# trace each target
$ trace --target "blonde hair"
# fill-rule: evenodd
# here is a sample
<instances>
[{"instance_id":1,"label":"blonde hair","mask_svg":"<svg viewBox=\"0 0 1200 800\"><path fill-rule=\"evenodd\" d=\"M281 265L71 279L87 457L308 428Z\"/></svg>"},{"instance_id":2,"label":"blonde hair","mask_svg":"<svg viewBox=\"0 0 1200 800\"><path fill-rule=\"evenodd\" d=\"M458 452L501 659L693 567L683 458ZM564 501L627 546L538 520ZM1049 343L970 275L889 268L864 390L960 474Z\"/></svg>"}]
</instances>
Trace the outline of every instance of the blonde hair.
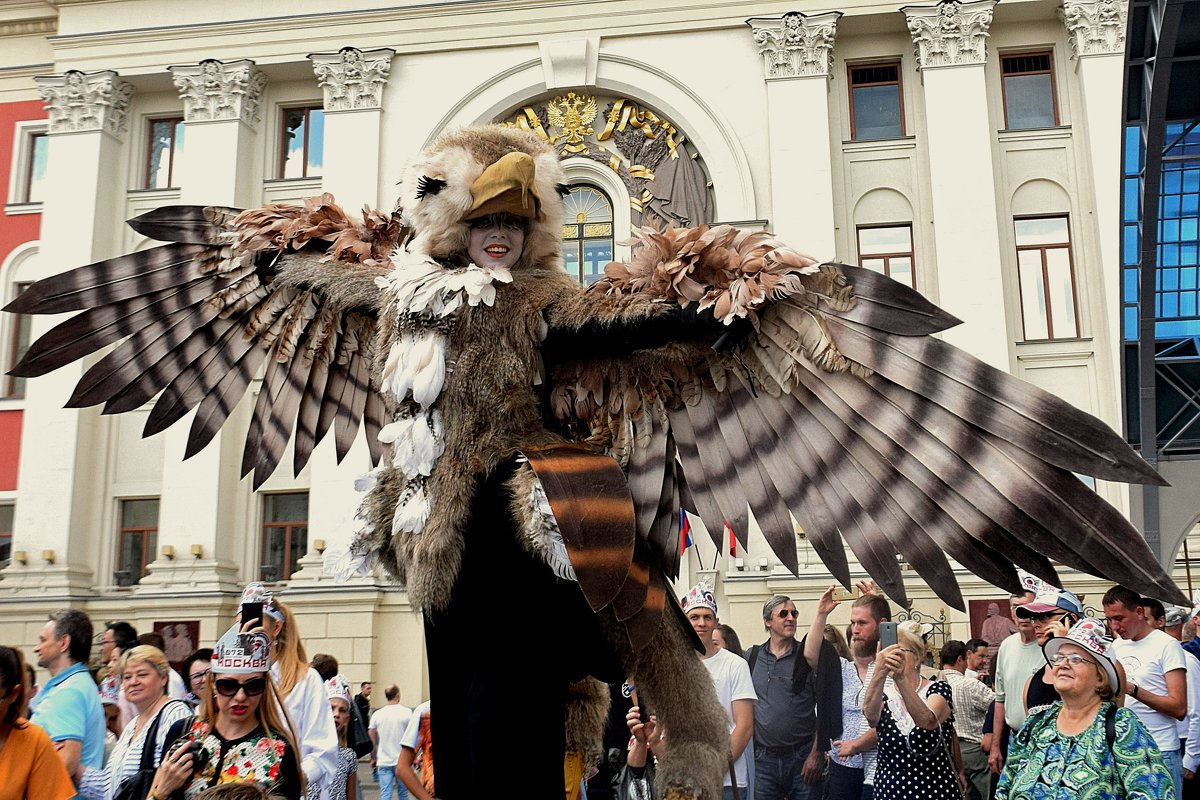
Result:
<instances>
[{"instance_id":1,"label":"blonde hair","mask_svg":"<svg viewBox=\"0 0 1200 800\"><path fill-rule=\"evenodd\" d=\"M902 622L897 625L897 635L898 643L913 651L918 662L923 660L927 651L927 646L921 632L922 624L911 620Z\"/></svg>"},{"instance_id":2,"label":"blonde hair","mask_svg":"<svg viewBox=\"0 0 1200 800\"><path fill-rule=\"evenodd\" d=\"M138 645L123 653L119 662L117 677L123 682L125 672L131 664L144 663L152 667L159 676L164 679L163 693L167 694L169 683L170 665L164 653L157 647L150 645Z\"/></svg>"},{"instance_id":3,"label":"blonde hair","mask_svg":"<svg viewBox=\"0 0 1200 800\"><path fill-rule=\"evenodd\" d=\"M286 698L300 681L304 679L311 666L301 639L296 618L288 606L276 599L273 604L283 617L283 621L275 621L280 627L274 638L274 644L271 654L272 662L279 664L279 684L277 689L280 696Z\"/></svg>"},{"instance_id":4,"label":"blonde hair","mask_svg":"<svg viewBox=\"0 0 1200 800\"><path fill-rule=\"evenodd\" d=\"M269 672L260 673L266 681L265 691L259 697L254 713L255 720L262 726L267 737L283 739L291 749L295 759L296 768L300 778L302 797L307 789L303 771L300 767L301 753L292 733L295 729L283 705L282 698L276 688L274 679ZM220 676L214 673L206 683L206 688L201 698L201 703L197 710L196 719L215 728L219 712L216 702L216 681Z\"/></svg>"}]
</instances>

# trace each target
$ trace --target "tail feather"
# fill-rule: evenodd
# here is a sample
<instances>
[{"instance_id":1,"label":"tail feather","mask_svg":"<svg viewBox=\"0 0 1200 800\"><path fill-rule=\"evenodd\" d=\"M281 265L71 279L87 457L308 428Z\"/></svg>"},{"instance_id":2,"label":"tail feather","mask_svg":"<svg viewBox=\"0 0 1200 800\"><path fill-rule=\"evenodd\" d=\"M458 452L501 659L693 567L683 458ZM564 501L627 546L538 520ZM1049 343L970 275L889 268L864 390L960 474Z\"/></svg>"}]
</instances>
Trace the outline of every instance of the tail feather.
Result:
<instances>
[{"instance_id":1,"label":"tail feather","mask_svg":"<svg viewBox=\"0 0 1200 800\"><path fill-rule=\"evenodd\" d=\"M160 207L129 220L127 224L143 236L159 241L206 244L216 244L231 233L234 219L241 213L241 209L219 206L183 206L177 205Z\"/></svg>"}]
</instances>

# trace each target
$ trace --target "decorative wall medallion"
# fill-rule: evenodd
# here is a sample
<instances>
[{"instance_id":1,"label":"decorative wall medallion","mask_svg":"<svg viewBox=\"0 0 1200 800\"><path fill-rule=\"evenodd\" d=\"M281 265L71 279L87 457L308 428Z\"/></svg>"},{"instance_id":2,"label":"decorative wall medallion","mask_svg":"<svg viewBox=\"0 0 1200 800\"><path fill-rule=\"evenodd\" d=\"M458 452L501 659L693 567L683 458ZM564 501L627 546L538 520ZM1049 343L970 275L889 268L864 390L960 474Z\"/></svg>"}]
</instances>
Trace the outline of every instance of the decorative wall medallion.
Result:
<instances>
[{"instance_id":1,"label":"decorative wall medallion","mask_svg":"<svg viewBox=\"0 0 1200 800\"><path fill-rule=\"evenodd\" d=\"M314 71L324 93L324 108L327 112L348 110L381 109L382 90L387 81L395 51L388 48L365 51L347 46L336 53L321 53L309 55Z\"/></svg>"},{"instance_id":2,"label":"decorative wall medallion","mask_svg":"<svg viewBox=\"0 0 1200 800\"><path fill-rule=\"evenodd\" d=\"M984 64L986 59L986 44L993 15L994 0L978 0L968 3L961 3L956 0L945 0L935 6L907 6L900 9L906 16L909 31L913 39L919 68L925 69L934 67Z\"/></svg>"},{"instance_id":3,"label":"decorative wall medallion","mask_svg":"<svg viewBox=\"0 0 1200 800\"><path fill-rule=\"evenodd\" d=\"M46 102L50 133L93 131L103 130L118 136L126 130L128 108L134 91L132 85L120 80L116 72L107 70L90 73L72 70L62 74L35 77L41 96Z\"/></svg>"},{"instance_id":4,"label":"decorative wall medallion","mask_svg":"<svg viewBox=\"0 0 1200 800\"><path fill-rule=\"evenodd\" d=\"M780 17L752 18L746 22L751 26L755 43L764 59L764 74L765 78L828 77L832 74L833 51L838 21L843 14L837 11L816 15L808 15L793 11Z\"/></svg>"},{"instance_id":5,"label":"decorative wall medallion","mask_svg":"<svg viewBox=\"0 0 1200 800\"><path fill-rule=\"evenodd\" d=\"M684 145L685 137L667 120L626 97L599 97L570 93L529 105L495 121L533 132L558 147L563 158L581 157L606 165L620 178L629 192L633 225L700 225L712 220L709 184L698 153L690 154ZM602 128L592 125L598 118L604 123Z\"/></svg>"},{"instance_id":6,"label":"decorative wall medallion","mask_svg":"<svg viewBox=\"0 0 1200 800\"><path fill-rule=\"evenodd\" d=\"M259 121L259 106L267 80L265 75L255 68L253 61L246 59L229 62L210 59L195 65L169 67L184 104L184 122L227 120L238 120L251 125Z\"/></svg>"},{"instance_id":7,"label":"decorative wall medallion","mask_svg":"<svg viewBox=\"0 0 1200 800\"><path fill-rule=\"evenodd\" d=\"M1120 0L1065 0L1059 13L1068 31L1070 44L1075 57L1092 55L1123 54L1125 46L1126 4Z\"/></svg>"}]
</instances>

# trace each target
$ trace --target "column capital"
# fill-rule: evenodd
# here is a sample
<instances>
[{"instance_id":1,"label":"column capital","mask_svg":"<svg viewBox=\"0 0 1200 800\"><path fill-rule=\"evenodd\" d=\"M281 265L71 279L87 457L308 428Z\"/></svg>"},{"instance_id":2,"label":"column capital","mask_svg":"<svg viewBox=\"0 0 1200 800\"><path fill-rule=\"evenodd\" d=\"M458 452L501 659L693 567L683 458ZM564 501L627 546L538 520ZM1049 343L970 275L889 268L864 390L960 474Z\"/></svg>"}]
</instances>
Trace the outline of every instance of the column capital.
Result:
<instances>
[{"instance_id":1,"label":"column capital","mask_svg":"<svg viewBox=\"0 0 1200 800\"><path fill-rule=\"evenodd\" d=\"M842 13L834 11L815 15L791 12L778 17L759 17L748 19L747 23L752 29L754 41L764 59L764 76L767 80L806 77L830 77L832 73L833 51L837 25Z\"/></svg>"},{"instance_id":2,"label":"column capital","mask_svg":"<svg viewBox=\"0 0 1200 800\"><path fill-rule=\"evenodd\" d=\"M1121 0L1065 0L1058 13L1067 30L1073 58L1096 55L1123 55L1125 46L1126 14L1126 3Z\"/></svg>"},{"instance_id":3,"label":"column capital","mask_svg":"<svg viewBox=\"0 0 1200 800\"><path fill-rule=\"evenodd\" d=\"M913 40L919 68L924 69L936 67L984 64L986 59L986 45L996 0L977 0L965 3L954 0L945 0L933 6L906 6L899 9L905 14L908 28Z\"/></svg>"},{"instance_id":4,"label":"column capital","mask_svg":"<svg viewBox=\"0 0 1200 800\"><path fill-rule=\"evenodd\" d=\"M50 133L105 131L119 138L126 130L129 105L134 91L132 85L120 80L116 72L109 70L86 73L76 70L71 70L61 74L35 77L39 92L46 103Z\"/></svg>"},{"instance_id":5,"label":"column capital","mask_svg":"<svg viewBox=\"0 0 1200 800\"><path fill-rule=\"evenodd\" d=\"M372 109L381 109L383 87L387 81L395 51L389 47L365 51L352 47L345 47L335 53L315 53L308 56L313 65L314 72L324 93L324 108L326 112Z\"/></svg>"},{"instance_id":6,"label":"column capital","mask_svg":"<svg viewBox=\"0 0 1200 800\"><path fill-rule=\"evenodd\" d=\"M214 59L205 59L198 64L169 67L184 104L184 122L239 120L249 125L255 125L260 119L259 108L267 78L249 59L224 62Z\"/></svg>"}]
</instances>

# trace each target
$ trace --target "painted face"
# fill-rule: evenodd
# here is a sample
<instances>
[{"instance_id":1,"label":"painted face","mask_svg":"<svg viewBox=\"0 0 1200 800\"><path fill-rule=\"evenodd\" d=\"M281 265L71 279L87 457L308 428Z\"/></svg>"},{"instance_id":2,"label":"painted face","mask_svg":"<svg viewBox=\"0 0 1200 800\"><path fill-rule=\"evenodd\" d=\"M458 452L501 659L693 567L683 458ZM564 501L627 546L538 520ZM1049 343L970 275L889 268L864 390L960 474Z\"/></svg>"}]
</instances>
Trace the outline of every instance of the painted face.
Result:
<instances>
[{"instance_id":1,"label":"painted face","mask_svg":"<svg viewBox=\"0 0 1200 800\"><path fill-rule=\"evenodd\" d=\"M350 718L350 712L348 704L343 700L339 698L331 698L330 702L336 729L339 732L345 731Z\"/></svg>"},{"instance_id":2,"label":"painted face","mask_svg":"<svg viewBox=\"0 0 1200 800\"><path fill-rule=\"evenodd\" d=\"M712 633L717 623L716 617L710 609L701 607L689 610L686 615L693 628L701 640L701 642L706 644L711 641Z\"/></svg>"},{"instance_id":3,"label":"painted face","mask_svg":"<svg viewBox=\"0 0 1200 800\"><path fill-rule=\"evenodd\" d=\"M164 694L167 681L166 676L160 675L150 663L143 661L136 661L127 664L122 677L122 684L126 698L136 706L142 707L151 704Z\"/></svg>"},{"instance_id":4,"label":"painted face","mask_svg":"<svg viewBox=\"0 0 1200 800\"><path fill-rule=\"evenodd\" d=\"M768 631L773 634L789 640L794 639L796 632L796 622L798 614L792 601L787 601L778 606L773 610L769 619L765 620Z\"/></svg>"},{"instance_id":5,"label":"painted face","mask_svg":"<svg viewBox=\"0 0 1200 800\"><path fill-rule=\"evenodd\" d=\"M857 658L875 654L878 643L878 624L874 619L869 609L865 607L852 608L850 628L851 638L851 646L853 653Z\"/></svg>"},{"instance_id":6,"label":"painted face","mask_svg":"<svg viewBox=\"0 0 1200 800\"><path fill-rule=\"evenodd\" d=\"M505 214L485 217L470 222L470 236L468 248L468 254L474 264L488 268L511 268L519 259L523 249L525 236L525 227L521 218Z\"/></svg>"}]
</instances>

